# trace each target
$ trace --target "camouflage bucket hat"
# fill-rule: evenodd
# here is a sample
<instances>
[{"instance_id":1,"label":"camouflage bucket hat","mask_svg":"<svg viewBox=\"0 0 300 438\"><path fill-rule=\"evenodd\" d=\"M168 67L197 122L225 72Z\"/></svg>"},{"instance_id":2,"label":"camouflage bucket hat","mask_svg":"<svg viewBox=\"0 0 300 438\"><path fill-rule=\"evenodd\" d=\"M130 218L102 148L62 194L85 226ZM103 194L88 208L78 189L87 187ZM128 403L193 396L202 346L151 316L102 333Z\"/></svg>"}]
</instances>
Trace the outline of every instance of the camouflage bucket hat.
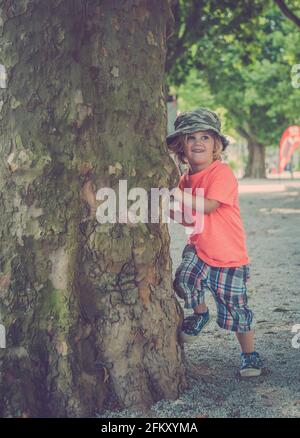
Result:
<instances>
[{"instance_id":1,"label":"camouflage bucket hat","mask_svg":"<svg viewBox=\"0 0 300 438\"><path fill-rule=\"evenodd\" d=\"M175 132L170 133L167 137L167 145L171 144L172 140L176 137L181 134L189 134L197 131L201 131L212 130L220 136L223 147L223 152L228 145L229 141L225 136L221 134L221 122L219 118L216 113L212 111L205 108L200 108L193 111L184 112L179 115L176 119L174 123Z\"/></svg>"}]
</instances>

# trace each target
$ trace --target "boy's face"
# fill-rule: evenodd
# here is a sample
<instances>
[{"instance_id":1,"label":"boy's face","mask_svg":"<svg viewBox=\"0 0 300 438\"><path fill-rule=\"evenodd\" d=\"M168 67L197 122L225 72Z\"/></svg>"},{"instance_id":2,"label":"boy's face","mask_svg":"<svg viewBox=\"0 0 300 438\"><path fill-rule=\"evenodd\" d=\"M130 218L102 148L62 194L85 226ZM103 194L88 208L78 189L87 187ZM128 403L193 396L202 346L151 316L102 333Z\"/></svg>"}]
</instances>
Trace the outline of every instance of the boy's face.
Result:
<instances>
[{"instance_id":1,"label":"boy's face","mask_svg":"<svg viewBox=\"0 0 300 438\"><path fill-rule=\"evenodd\" d=\"M212 163L213 161L214 138L206 131L198 131L188 135L186 143L184 147L184 154L193 170L196 171L206 167Z\"/></svg>"}]
</instances>

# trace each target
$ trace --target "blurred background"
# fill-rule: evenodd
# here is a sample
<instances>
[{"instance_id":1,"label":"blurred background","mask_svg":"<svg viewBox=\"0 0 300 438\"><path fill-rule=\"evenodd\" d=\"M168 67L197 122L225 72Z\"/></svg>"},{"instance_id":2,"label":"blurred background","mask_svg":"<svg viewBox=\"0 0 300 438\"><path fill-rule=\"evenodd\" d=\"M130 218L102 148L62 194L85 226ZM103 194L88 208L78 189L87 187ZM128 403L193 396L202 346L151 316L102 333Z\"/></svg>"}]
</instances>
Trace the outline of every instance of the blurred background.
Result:
<instances>
[{"instance_id":1,"label":"blurred background","mask_svg":"<svg viewBox=\"0 0 300 438\"><path fill-rule=\"evenodd\" d=\"M281 146L285 159L280 170L280 142L286 129L292 126L300 126L300 21L300 3L296 1L277 1L173 1L173 10L175 22L174 32L169 40L166 66L167 82L168 132L172 131L175 118L180 112L206 106L221 115L223 130L230 140L230 144L224 155L224 161L228 163L238 178L271 178L280 179L300 177L300 127L296 134L296 138L290 137L287 144ZM288 152L289 146L295 150Z\"/></svg>"}]
</instances>

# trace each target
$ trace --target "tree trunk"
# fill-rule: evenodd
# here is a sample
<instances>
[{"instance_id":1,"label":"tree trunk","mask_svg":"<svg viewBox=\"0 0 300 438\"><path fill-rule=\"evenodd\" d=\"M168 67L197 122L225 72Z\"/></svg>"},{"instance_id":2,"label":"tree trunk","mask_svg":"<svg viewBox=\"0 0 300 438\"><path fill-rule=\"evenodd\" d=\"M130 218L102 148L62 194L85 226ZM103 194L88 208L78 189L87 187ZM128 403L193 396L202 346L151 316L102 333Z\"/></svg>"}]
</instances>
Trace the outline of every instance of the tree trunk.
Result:
<instances>
[{"instance_id":1,"label":"tree trunk","mask_svg":"<svg viewBox=\"0 0 300 438\"><path fill-rule=\"evenodd\" d=\"M256 141L252 139L248 139L248 161L247 163L244 177L255 178L266 178L265 159L265 146Z\"/></svg>"},{"instance_id":2,"label":"tree trunk","mask_svg":"<svg viewBox=\"0 0 300 438\"><path fill-rule=\"evenodd\" d=\"M95 214L98 203L94 193L103 186L117 189L120 178L127 180L128 188L174 187L178 175L165 147L166 123L166 105L163 94L164 66L166 51L167 26L170 16L169 1L125 0L36 0L4 1L0 2L2 30L0 60L1 65L0 116L1 253L0 264L0 322L6 328L6 349L0 349L0 416L86 417L106 409L125 407L143 408L162 398L175 399L186 386L183 350L177 339L177 330L182 318L182 312L172 289L169 236L166 224L99 224Z\"/></svg>"},{"instance_id":3,"label":"tree trunk","mask_svg":"<svg viewBox=\"0 0 300 438\"><path fill-rule=\"evenodd\" d=\"M237 126L236 129L248 142L248 158L244 176L246 178L266 178L265 159L265 146L257 141L255 137L248 132L254 132L248 122L244 124L248 127L242 126Z\"/></svg>"}]
</instances>

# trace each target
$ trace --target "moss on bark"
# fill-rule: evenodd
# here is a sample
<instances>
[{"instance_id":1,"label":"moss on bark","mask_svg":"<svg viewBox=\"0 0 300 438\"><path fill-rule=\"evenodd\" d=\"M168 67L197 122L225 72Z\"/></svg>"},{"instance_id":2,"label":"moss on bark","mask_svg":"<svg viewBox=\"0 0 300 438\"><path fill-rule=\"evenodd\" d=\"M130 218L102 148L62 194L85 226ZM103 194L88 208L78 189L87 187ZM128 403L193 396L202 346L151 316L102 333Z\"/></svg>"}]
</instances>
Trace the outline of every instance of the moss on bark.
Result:
<instances>
[{"instance_id":1,"label":"moss on bark","mask_svg":"<svg viewBox=\"0 0 300 438\"><path fill-rule=\"evenodd\" d=\"M21 0L17 2L1 1L2 35L0 50L0 61L7 73L6 88L0 89L0 136L1 158L0 164L1 212L0 293L1 321L7 329L7 349L0 351L1 379L1 416L90 416L103 409L120 406L146 406L163 397L175 398L185 386L183 352L177 340L177 328L182 315L172 290L168 230L164 224L118 224L100 225L95 218L95 191L103 186L116 188L120 179L127 179L129 187L173 187L177 181L177 174L165 146L166 116L163 88L166 41L166 24L170 14L169 2L125 1L71 1Z\"/></svg>"}]
</instances>

